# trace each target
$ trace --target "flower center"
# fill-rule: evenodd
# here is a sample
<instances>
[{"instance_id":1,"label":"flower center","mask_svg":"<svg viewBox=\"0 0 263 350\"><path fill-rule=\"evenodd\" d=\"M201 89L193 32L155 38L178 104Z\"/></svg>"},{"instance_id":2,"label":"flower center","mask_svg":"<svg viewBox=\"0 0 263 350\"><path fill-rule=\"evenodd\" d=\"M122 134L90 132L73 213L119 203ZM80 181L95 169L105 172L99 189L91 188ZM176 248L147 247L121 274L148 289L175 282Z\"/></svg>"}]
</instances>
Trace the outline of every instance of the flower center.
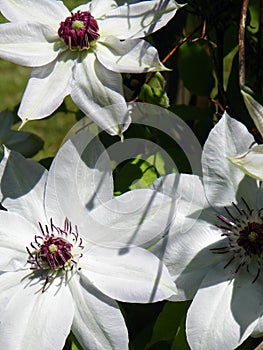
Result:
<instances>
[{"instance_id":1,"label":"flower center","mask_svg":"<svg viewBox=\"0 0 263 350\"><path fill-rule=\"evenodd\" d=\"M39 259L44 263L48 265L50 269L55 270L64 267L68 261L70 261L73 257L72 253L71 252L73 245L66 240L60 237L48 237L41 245L38 254Z\"/></svg>"},{"instance_id":2,"label":"flower center","mask_svg":"<svg viewBox=\"0 0 263 350\"><path fill-rule=\"evenodd\" d=\"M72 229L71 223L66 219L64 224L64 228L62 229L54 225L51 218L50 222L50 226L46 225L43 227L40 222L39 224L41 231L41 235L35 235L34 240L30 245L33 251L28 248L26 248L29 255L28 261L31 265L30 269L36 272L42 273L45 280L42 292L44 292L49 282L52 282L55 277L59 275L67 275L77 264L80 257L82 256L81 251L83 248L81 239L78 234L77 228L75 225L75 233Z\"/></svg>"},{"instance_id":3,"label":"flower center","mask_svg":"<svg viewBox=\"0 0 263 350\"><path fill-rule=\"evenodd\" d=\"M232 256L225 266L226 267L235 261L236 265L235 273L237 273L241 267L245 266L248 272L256 266L255 276L253 282L255 282L259 276L261 271L263 259L263 208L258 211L251 209L243 198L242 199L246 208L240 208L234 203L232 203L237 215L233 215L228 208L225 208L229 218L219 214L218 217L225 225L217 225L223 231L222 236L226 236L228 239L228 245L218 248L211 249L212 252L217 254L232 253Z\"/></svg>"},{"instance_id":4,"label":"flower center","mask_svg":"<svg viewBox=\"0 0 263 350\"><path fill-rule=\"evenodd\" d=\"M90 43L98 39L99 37L98 31L99 29L97 22L91 14L87 11L79 11L73 14L65 19L65 21L61 22L59 27L58 32L59 37L63 40L70 50L74 50L78 49L81 50L90 48Z\"/></svg>"}]
</instances>

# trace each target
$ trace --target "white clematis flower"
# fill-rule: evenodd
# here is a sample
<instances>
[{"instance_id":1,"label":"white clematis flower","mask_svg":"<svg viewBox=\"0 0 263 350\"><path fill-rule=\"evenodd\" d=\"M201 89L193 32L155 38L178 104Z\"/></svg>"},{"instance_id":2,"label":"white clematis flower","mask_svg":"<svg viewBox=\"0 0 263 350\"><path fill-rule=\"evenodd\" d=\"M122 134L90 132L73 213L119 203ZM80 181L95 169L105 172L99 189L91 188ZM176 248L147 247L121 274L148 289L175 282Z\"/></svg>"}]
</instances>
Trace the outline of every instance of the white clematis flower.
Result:
<instances>
[{"instance_id":1,"label":"white clematis flower","mask_svg":"<svg viewBox=\"0 0 263 350\"><path fill-rule=\"evenodd\" d=\"M127 128L130 122L126 104L123 95L121 72L140 73L167 69L161 63L156 49L140 38L148 35L165 25L182 5L177 4L174 0L151 0L118 7L116 2L112 0L93 0L74 9L71 14L62 1L50 0L28 0L24 1L16 0L8 1L0 0L0 9L2 13L11 23L0 24L0 57L22 65L33 67L18 113L23 122L48 116L58 108L65 96L70 95L79 108L100 126L111 134L119 134ZM100 108L110 106L108 116L101 115Z\"/></svg>"},{"instance_id":2,"label":"white clematis flower","mask_svg":"<svg viewBox=\"0 0 263 350\"><path fill-rule=\"evenodd\" d=\"M229 159L233 164L237 166L248 175L252 177L261 181L263 181L263 146L262 144L260 145L256 145L252 147L247 151L245 153L241 154L231 157L229 157Z\"/></svg>"},{"instance_id":3,"label":"white clematis flower","mask_svg":"<svg viewBox=\"0 0 263 350\"><path fill-rule=\"evenodd\" d=\"M263 288L263 192L258 182L245 174L227 159L232 154L245 152L253 141L253 137L241 123L231 118L226 113L210 133L203 150L202 162L203 170L203 180L195 175L169 175L157 181L154 185L158 190L177 199L176 206L176 217L168 235L155 245L152 251L165 262L177 286L179 295L171 300L193 299L187 315L186 326L187 339L192 350L217 350L221 349L232 350L238 346L249 336L259 336L263 334L263 305L262 300Z\"/></svg>"},{"instance_id":4,"label":"white clematis flower","mask_svg":"<svg viewBox=\"0 0 263 350\"><path fill-rule=\"evenodd\" d=\"M103 148L97 139L90 140L86 132L80 132L66 142L59 151L48 172L39 164L7 149L0 165L1 204L8 210L0 210L0 310L1 314L0 331L0 349L54 350L61 349L71 329L84 349L128 349L128 335L124 320L115 300L140 303L153 302L167 298L176 292L174 284L165 266L152 253L135 245L148 245L154 237L158 238L168 220L165 207L173 204L170 198L150 190L136 190L112 199L112 177L108 159L102 152Z\"/></svg>"},{"instance_id":5,"label":"white clematis flower","mask_svg":"<svg viewBox=\"0 0 263 350\"><path fill-rule=\"evenodd\" d=\"M231 162L237 166L247 174L258 180L263 181L263 145L255 145L249 148L245 153L236 155L232 155L229 159ZM241 90L246 106L261 136L263 136L263 106L256 101L250 94L243 90Z\"/></svg>"}]
</instances>

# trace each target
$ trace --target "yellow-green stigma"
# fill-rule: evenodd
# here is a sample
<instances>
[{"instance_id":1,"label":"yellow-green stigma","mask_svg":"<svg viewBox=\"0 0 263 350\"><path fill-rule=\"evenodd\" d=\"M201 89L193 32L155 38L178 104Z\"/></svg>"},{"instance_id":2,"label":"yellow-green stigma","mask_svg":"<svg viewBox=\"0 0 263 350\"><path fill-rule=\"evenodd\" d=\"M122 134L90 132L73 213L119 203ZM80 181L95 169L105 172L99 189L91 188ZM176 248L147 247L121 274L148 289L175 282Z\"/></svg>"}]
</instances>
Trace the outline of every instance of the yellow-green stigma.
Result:
<instances>
[{"instance_id":1,"label":"yellow-green stigma","mask_svg":"<svg viewBox=\"0 0 263 350\"><path fill-rule=\"evenodd\" d=\"M72 24L72 26L71 24L72 29L80 30L85 26L84 22L79 20L75 20Z\"/></svg>"},{"instance_id":2,"label":"yellow-green stigma","mask_svg":"<svg viewBox=\"0 0 263 350\"><path fill-rule=\"evenodd\" d=\"M94 43L99 37L99 32L98 34L99 29L97 21L94 18L88 11L79 11L76 13L72 13L71 16L66 18L65 21L61 22L58 31L59 36L69 48L71 50L82 50L89 49L91 43Z\"/></svg>"},{"instance_id":3,"label":"yellow-green stigma","mask_svg":"<svg viewBox=\"0 0 263 350\"><path fill-rule=\"evenodd\" d=\"M248 238L251 242L255 242L257 240L258 236L259 235L255 232L253 231L249 233Z\"/></svg>"},{"instance_id":4,"label":"yellow-green stigma","mask_svg":"<svg viewBox=\"0 0 263 350\"><path fill-rule=\"evenodd\" d=\"M58 251L58 249L56 245L55 244L51 244L48 248L48 249L50 253L54 253Z\"/></svg>"}]
</instances>

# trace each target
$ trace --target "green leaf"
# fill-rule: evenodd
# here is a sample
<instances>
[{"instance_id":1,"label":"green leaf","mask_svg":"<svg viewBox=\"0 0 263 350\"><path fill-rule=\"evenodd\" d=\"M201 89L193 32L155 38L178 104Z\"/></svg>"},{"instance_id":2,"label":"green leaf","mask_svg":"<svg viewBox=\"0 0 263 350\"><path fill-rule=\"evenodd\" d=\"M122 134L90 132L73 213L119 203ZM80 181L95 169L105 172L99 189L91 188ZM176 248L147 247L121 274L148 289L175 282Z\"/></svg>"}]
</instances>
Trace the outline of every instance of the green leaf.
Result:
<instances>
[{"instance_id":1,"label":"green leaf","mask_svg":"<svg viewBox=\"0 0 263 350\"><path fill-rule=\"evenodd\" d=\"M169 156L164 153L157 152L146 157L144 154L139 154L135 159L127 161L120 169L115 170L114 174L115 184L115 194L119 194L124 192L130 190L149 187L155 179L168 173L166 168L171 162L167 157ZM169 172L177 172L177 170L174 166L174 168L169 168Z\"/></svg>"},{"instance_id":2,"label":"green leaf","mask_svg":"<svg viewBox=\"0 0 263 350\"><path fill-rule=\"evenodd\" d=\"M209 96L212 89L214 85L213 68L212 62L210 57L205 50L205 46L201 46L199 42L195 42L193 43L187 43L181 46L178 52L178 57L177 62L179 74L186 88L191 92L196 95L205 96Z\"/></svg>"},{"instance_id":3,"label":"green leaf","mask_svg":"<svg viewBox=\"0 0 263 350\"><path fill-rule=\"evenodd\" d=\"M179 331L181 326L182 320L185 320L185 316L189 306L190 302L187 301L183 302L167 302L160 314L154 326L151 340L148 345L152 350L152 345L163 341L167 341L172 343Z\"/></svg>"},{"instance_id":4,"label":"green leaf","mask_svg":"<svg viewBox=\"0 0 263 350\"><path fill-rule=\"evenodd\" d=\"M179 325L178 330L171 347L171 350L190 350L190 347L189 347L186 339L185 326L186 317L185 317L181 319L180 327Z\"/></svg>"},{"instance_id":5,"label":"green leaf","mask_svg":"<svg viewBox=\"0 0 263 350\"><path fill-rule=\"evenodd\" d=\"M259 29L259 20L260 6L260 2L257 0L251 0L249 3L250 22L248 29L251 33L257 33Z\"/></svg>"},{"instance_id":6,"label":"green leaf","mask_svg":"<svg viewBox=\"0 0 263 350\"><path fill-rule=\"evenodd\" d=\"M26 132L13 130L11 128L13 124L14 120L14 116L10 111L6 110L7 111L0 112L0 126L1 124L0 133L0 144L4 144L8 148L16 151L22 154L26 157L31 157L36 154L39 150L43 148L44 143L42 139L36 135L30 132Z\"/></svg>"},{"instance_id":7,"label":"green leaf","mask_svg":"<svg viewBox=\"0 0 263 350\"><path fill-rule=\"evenodd\" d=\"M43 148L44 142L41 138L36 135L29 132L26 132L11 130L8 135L8 139L6 140L5 144L8 148L16 151L22 154L26 157L31 157L37 153L37 152Z\"/></svg>"},{"instance_id":8,"label":"green leaf","mask_svg":"<svg viewBox=\"0 0 263 350\"><path fill-rule=\"evenodd\" d=\"M83 349L79 343L77 339L72 332L70 334L71 338L72 346L71 344L71 349L74 350L83 350Z\"/></svg>"},{"instance_id":9,"label":"green leaf","mask_svg":"<svg viewBox=\"0 0 263 350\"><path fill-rule=\"evenodd\" d=\"M174 105L170 110L179 116L190 125L194 133L198 138L200 143L203 145L207 138L209 133L213 126L213 110L201 109L196 106L178 105Z\"/></svg>"}]
</instances>

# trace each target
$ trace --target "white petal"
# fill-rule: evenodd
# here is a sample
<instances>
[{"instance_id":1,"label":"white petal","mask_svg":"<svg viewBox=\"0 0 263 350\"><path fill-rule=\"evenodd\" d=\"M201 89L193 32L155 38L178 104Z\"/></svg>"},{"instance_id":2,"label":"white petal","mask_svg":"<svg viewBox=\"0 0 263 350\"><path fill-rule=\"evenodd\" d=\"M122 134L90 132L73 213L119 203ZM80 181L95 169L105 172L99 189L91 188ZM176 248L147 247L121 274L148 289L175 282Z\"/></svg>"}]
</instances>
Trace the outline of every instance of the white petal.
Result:
<instances>
[{"instance_id":1,"label":"white petal","mask_svg":"<svg viewBox=\"0 0 263 350\"><path fill-rule=\"evenodd\" d=\"M26 66L42 66L54 60L57 56L59 47L56 48L58 38L56 32L50 27L36 23L29 23L20 22L16 23L8 23L0 24L0 57L9 61Z\"/></svg>"},{"instance_id":2,"label":"white petal","mask_svg":"<svg viewBox=\"0 0 263 350\"><path fill-rule=\"evenodd\" d=\"M147 247L159 240L174 219L174 200L166 196L149 189L137 189L116 197L110 201L105 203L91 212L91 216L97 223L97 229L91 229L88 234L89 242L94 242L99 244L103 242L122 242L128 244L132 244Z\"/></svg>"},{"instance_id":3,"label":"white petal","mask_svg":"<svg viewBox=\"0 0 263 350\"><path fill-rule=\"evenodd\" d=\"M186 217L189 216L193 219L195 218L198 219L204 209L206 213L209 206L207 202L203 186L202 179L196 175L180 174L169 174L169 175L159 178L153 183L151 187L156 190L176 200L176 212ZM185 232L190 228L184 224L181 228L181 232Z\"/></svg>"},{"instance_id":4,"label":"white petal","mask_svg":"<svg viewBox=\"0 0 263 350\"><path fill-rule=\"evenodd\" d=\"M72 69L74 65L74 62L68 54L68 52L60 55L58 59L48 64L48 65L33 69L27 86L23 96L21 104L18 113L19 117L25 122L31 120L40 119L48 116L54 112L59 107L63 101L64 97L70 94L72 85Z\"/></svg>"},{"instance_id":5,"label":"white petal","mask_svg":"<svg viewBox=\"0 0 263 350\"><path fill-rule=\"evenodd\" d=\"M71 326L73 319L74 310L72 297L68 288L62 285L58 287L54 281L44 293L41 292L41 285L34 280L31 281L25 277L25 271L20 272L10 272L0 275L0 282L1 288L0 295L1 313L0 334L0 345L1 349L23 350L25 349L30 350L40 349L47 350L53 350L62 349Z\"/></svg>"},{"instance_id":6,"label":"white petal","mask_svg":"<svg viewBox=\"0 0 263 350\"><path fill-rule=\"evenodd\" d=\"M263 137L263 106L259 103L248 93L243 90L241 90L241 92L243 96L245 104L248 110L250 115L254 122L258 130L261 134Z\"/></svg>"},{"instance_id":7,"label":"white petal","mask_svg":"<svg viewBox=\"0 0 263 350\"><path fill-rule=\"evenodd\" d=\"M105 294L114 299L126 302L137 302L142 303L159 301L169 297L176 293L175 286L164 264L156 257L151 253L144 249L138 247L122 245L116 243L115 245L108 245L104 247L100 246L93 246L85 252L79 263L82 272L91 282L97 288Z\"/></svg>"},{"instance_id":8,"label":"white petal","mask_svg":"<svg viewBox=\"0 0 263 350\"><path fill-rule=\"evenodd\" d=\"M129 109L133 122L139 124L151 126L162 131L171 137L180 147L186 155L191 167L193 173L198 175L202 174L201 160L202 148L198 140L191 129L189 127L182 119L175 114L170 112L170 111L159 106L148 103L136 102L138 103L129 103ZM175 167L176 170L176 165L173 161L167 162L170 174Z\"/></svg>"},{"instance_id":9,"label":"white petal","mask_svg":"<svg viewBox=\"0 0 263 350\"><path fill-rule=\"evenodd\" d=\"M237 166L245 173L250 176L251 176L256 179L263 181L263 145L256 145L258 146L254 146L246 152L242 154L234 155L236 156L229 157L229 159L233 164Z\"/></svg>"},{"instance_id":10,"label":"white petal","mask_svg":"<svg viewBox=\"0 0 263 350\"><path fill-rule=\"evenodd\" d=\"M72 330L74 334L84 349L100 350L98 349L109 350L115 349L118 350L123 350L128 349L128 334L123 317L116 302L103 294L93 286L83 277L80 281L78 277L75 276L70 282L70 286L75 304L75 316L73 321Z\"/></svg>"},{"instance_id":11,"label":"white petal","mask_svg":"<svg viewBox=\"0 0 263 350\"><path fill-rule=\"evenodd\" d=\"M165 66L161 63L159 59L157 50L153 47L147 42L139 39L135 40L131 40L121 41L115 37L111 36L106 38L106 40L97 43L96 51L96 55L98 59L106 68L115 72L130 73L139 73L163 70L166 70Z\"/></svg>"},{"instance_id":12,"label":"white petal","mask_svg":"<svg viewBox=\"0 0 263 350\"><path fill-rule=\"evenodd\" d=\"M173 17L178 9L184 5L177 4L174 0L153 0L151 1L144 1L133 4L127 4L127 3L108 12L104 20L102 21L100 30L101 36L113 35L120 39L126 39L131 38L133 39L146 36L166 25L169 20Z\"/></svg>"},{"instance_id":13,"label":"white petal","mask_svg":"<svg viewBox=\"0 0 263 350\"><path fill-rule=\"evenodd\" d=\"M30 222L36 223L45 219L44 212L44 190L46 181L47 173L46 169L36 162L30 159L26 159L18 153L5 149L4 156L0 164L0 190L1 202L6 209L16 212L27 219Z\"/></svg>"},{"instance_id":14,"label":"white petal","mask_svg":"<svg viewBox=\"0 0 263 350\"><path fill-rule=\"evenodd\" d=\"M220 261L226 257L221 254L215 254L209 249L214 248L219 248L226 244L221 238L221 231L211 223L200 220L191 219L181 215L177 215L173 225L169 230L166 236L150 249L150 250L164 262L177 286L180 297L178 299L183 300L193 298L207 272ZM188 232L184 229L188 226Z\"/></svg>"},{"instance_id":15,"label":"white petal","mask_svg":"<svg viewBox=\"0 0 263 350\"><path fill-rule=\"evenodd\" d=\"M76 65L76 69L74 77L75 81L75 85L71 94L74 101L82 111L102 128L113 135L120 134L127 128L130 122L130 118L128 114L127 106L123 96L122 81L121 75L106 69L96 58L93 53L89 53L81 60Z\"/></svg>"},{"instance_id":16,"label":"white petal","mask_svg":"<svg viewBox=\"0 0 263 350\"><path fill-rule=\"evenodd\" d=\"M103 18L107 12L116 7L117 7L117 3L113 0L102 0L104 1L98 0L92 0L92 1L86 4L78 6L78 7L73 10L74 13L78 11L89 11L94 18L96 19Z\"/></svg>"},{"instance_id":17,"label":"white petal","mask_svg":"<svg viewBox=\"0 0 263 350\"><path fill-rule=\"evenodd\" d=\"M113 190L113 186L111 170L108 156L103 146L97 138L84 130L78 133L64 143L58 152L50 168L47 183L45 199L45 205L47 216L53 218L55 222L66 217L70 219L74 224L83 223L84 228L89 218L85 218L90 210L112 198Z\"/></svg>"},{"instance_id":18,"label":"white petal","mask_svg":"<svg viewBox=\"0 0 263 350\"><path fill-rule=\"evenodd\" d=\"M26 263L28 258L28 254L26 250L27 245L29 247L34 238L34 235L36 235L36 227L30 223L21 216L15 213L4 211L0 211L0 271L11 271L19 269L24 267Z\"/></svg>"},{"instance_id":19,"label":"white petal","mask_svg":"<svg viewBox=\"0 0 263 350\"><path fill-rule=\"evenodd\" d=\"M250 275L243 271L239 272L233 280L230 268L225 270L221 264L212 269L203 281L188 311L186 326L186 331L189 344L192 350L198 350L204 349L211 350L219 350L223 349L230 350L234 349L239 345L250 335L256 324L259 317L262 313L262 284L257 283L253 283ZM244 302L249 297L249 302Z\"/></svg>"},{"instance_id":20,"label":"white petal","mask_svg":"<svg viewBox=\"0 0 263 350\"><path fill-rule=\"evenodd\" d=\"M262 337L263 335L263 314L259 319L252 333L251 332L251 336L256 337Z\"/></svg>"},{"instance_id":21,"label":"white petal","mask_svg":"<svg viewBox=\"0 0 263 350\"><path fill-rule=\"evenodd\" d=\"M231 205L232 201L237 201L243 196L247 202L253 206L253 199L256 195L257 189L256 181L248 177L244 178L245 174L227 159L235 154L243 153L247 151L254 141L253 136L249 133L244 125L237 121L231 118L225 113L224 115L210 133L204 147L202 162L204 175L203 179L207 198L211 206L217 206L221 207Z\"/></svg>"},{"instance_id":22,"label":"white petal","mask_svg":"<svg viewBox=\"0 0 263 350\"><path fill-rule=\"evenodd\" d=\"M21 21L25 22L27 21L31 23L36 22L53 26L57 30L60 22L68 16L70 16L70 12L65 6L62 1L43 0L39 1L31 0L10 0L6 1L4 0L0 0L0 5L1 11L5 17L9 20L14 22Z\"/></svg>"}]
</instances>

